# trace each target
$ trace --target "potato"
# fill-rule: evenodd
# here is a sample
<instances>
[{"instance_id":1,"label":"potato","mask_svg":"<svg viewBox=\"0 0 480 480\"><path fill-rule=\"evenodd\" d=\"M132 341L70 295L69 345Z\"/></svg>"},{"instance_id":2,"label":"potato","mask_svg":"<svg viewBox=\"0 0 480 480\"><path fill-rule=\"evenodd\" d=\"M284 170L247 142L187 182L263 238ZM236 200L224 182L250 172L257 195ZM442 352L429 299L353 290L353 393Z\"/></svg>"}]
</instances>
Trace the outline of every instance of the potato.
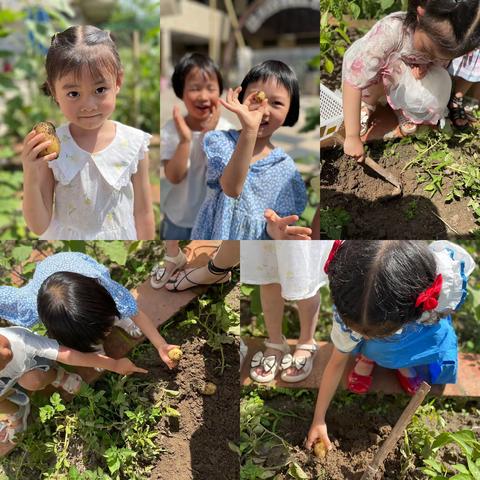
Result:
<instances>
[{"instance_id":1,"label":"potato","mask_svg":"<svg viewBox=\"0 0 480 480\"><path fill-rule=\"evenodd\" d=\"M317 458L321 459L325 459L327 452L327 450L324 444L324 443L320 440L314 444L313 448L314 454Z\"/></svg>"},{"instance_id":2,"label":"potato","mask_svg":"<svg viewBox=\"0 0 480 480\"><path fill-rule=\"evenodd\" d=\"M45 135L45 141L50 140L51 144L41 151L38 156L41 157L54 153L57 153L57 157L60 152L60 142L56 134L55 127L51 122L40 122L33 127L33 129L37 134L42 133Z\"/></svg>"},{"instance_id":3,"label":"potato","mask_svg":"<svg viewBox=\"0 0 480 480\"><path fill-rule=\"evenodd\" d=\"M168 351L168 357L172 360L176 362L177 362L181 359L183 354L181 350L179 348L175 348Z\"/></svg>"},{"instance_id":4,"label":"potato","mask_svg":"<svg viewBox=\"0 0 480 480\"><path fill-rule=\"evenodd\" d=\"M206 382L201 392L203 395L207 395L210 396L215 394L217 389L217 387L214 383L208 382Z\"/></svg>"},{"instance_id":5,"label":"potato","mask_svg":"<svg viewBox=\"0 0 480 480\"><path fill-rule=\"evenodd\" d=\"M262 103L264 99L265 101L266 96L265 92L261 91L260 91L258 92L257 92L254 98L257 103Z\"/></svg>"}]
</instances>

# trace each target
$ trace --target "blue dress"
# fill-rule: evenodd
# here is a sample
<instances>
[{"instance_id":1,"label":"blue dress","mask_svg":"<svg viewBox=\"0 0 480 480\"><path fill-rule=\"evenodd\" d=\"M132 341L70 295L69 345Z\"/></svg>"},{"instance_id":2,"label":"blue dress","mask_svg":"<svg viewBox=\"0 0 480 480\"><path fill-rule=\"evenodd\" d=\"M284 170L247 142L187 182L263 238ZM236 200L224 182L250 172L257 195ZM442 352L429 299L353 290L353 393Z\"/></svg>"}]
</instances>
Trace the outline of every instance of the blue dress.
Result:
<instances>
[{"instance_id":1,"label":"blue dress","mask_svg":"<svg viewBox=\"0 0 480 480\"><path fill-rule=\"evenodd\" d=\"M448 241L438 241L429 245L437 261L437 274L441 272L443 279L442 290L439 297L439 305L435 311L425 312L419 320L407 324L393 335L383 338L372 338L366 339L346 326L334 307L334 321L331 334L331 339L337 349L345 353L361 354L374 361L382 367L393 369L415 367L418 373L431 384L456 383L458 363L457 338L452 323L451 313L460 308L465 300L467 292L467 280L475 265L471 256L462 248Z\"/></svg>"},{"instance_id":2,"label":"blue dress","mask_svg":"<svg viewBox=\"0 0 480 480\"><path fill-rule=\"evenodd\" d=\"M305 185L292 159L281 148L275 148L269 155L250 165L241 195L237 198L232 198L224 194L220 184L220 178L236 147L240 132L233 130L227 131L213 131L205 134L204 147L207 158L207 196L199 212L191 235L191 239L220 239L243 240L268 239L264 214L265 209L270 208L282 217L294 214L301 216L307 204L307 195Z\"/></svg>"},{"instance_id":3,"label":"blue dress","mask_svg":"<svg viewBox=\"0 0 480 480\"><path fill-rule=\"evenodd\" d=\"M92 278L96 278L100 283L111 295L122 317L131 317L138 313L137 303L129 290L111 279L108 269L87 255L79 252L64 252L49 256L37 264L32 280L26 285L22 287L0 286L0 317L13 324L25 327L30 327L39 322L37 307L37 294L43 282L52 274L62 271L76 273Z\"/></svg>"}]
</instances>

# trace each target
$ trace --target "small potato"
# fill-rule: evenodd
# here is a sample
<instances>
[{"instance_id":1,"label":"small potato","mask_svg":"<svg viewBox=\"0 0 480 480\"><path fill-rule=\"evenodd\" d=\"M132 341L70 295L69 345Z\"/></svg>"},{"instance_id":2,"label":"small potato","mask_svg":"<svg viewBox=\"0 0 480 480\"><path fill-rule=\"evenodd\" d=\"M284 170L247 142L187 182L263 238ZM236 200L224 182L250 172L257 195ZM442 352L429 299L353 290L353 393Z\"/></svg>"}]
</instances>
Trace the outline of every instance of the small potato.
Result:
<instances>
[{"instance_id":1,"label":"small potato","mask_svg":"<svg viewBox=\"0 0 480 480\"><path fill-rule=\"evenodd\" d=\"M317 458L321 459L325 459L327 452L327 450L323 442L319 440L314 444L313 448L314 454Z\"/></svg>"},{"instance_id":2,"label":"small potato","mask_svg":"<svg viewBox=\"0 0 480 480\"><path fill-rule=\"evenodd\" d=\"M265 101L266 96L265 92L261 91L259 91L255 96L255 101L258 103L262 103L264 99Z\"/></svg>"},{"instance_id":3,"label":"small potato","mask_svg":"<svg viewBox=\"0 0 480 480\"><path fill-rule=\"evenodd\" d=\"M181 350L179 348L175 348L168 351L168 357L172 360L176 362L177 362L181 359L183 354Z\"/></svg>"},{"instance_id":4,"label":"small potato","mask_svg":"<svg viewBox=\"0 0 480 480\"><path fill-rule=\"evenodd\" d=\"M206 382L201 392L204 395L210 396L215 394L217 389L217 387L214 383L208 382Z\"/></svg>"},{"instance_id":5,"label":"small potato","mask_svg":"<svg viewBox=\"0 0 480 480\"><path fill-rule=\"evenodd\" d=\"M40 122L33 127L33 129L37 134L42 133L45 135L45 141L49 140L52 143L39 153L39 156L42 157L53 153L57 153L57 157L60 152L60 142L56 134L55 126L50 122Z\"/></svg>"}]
</instances>

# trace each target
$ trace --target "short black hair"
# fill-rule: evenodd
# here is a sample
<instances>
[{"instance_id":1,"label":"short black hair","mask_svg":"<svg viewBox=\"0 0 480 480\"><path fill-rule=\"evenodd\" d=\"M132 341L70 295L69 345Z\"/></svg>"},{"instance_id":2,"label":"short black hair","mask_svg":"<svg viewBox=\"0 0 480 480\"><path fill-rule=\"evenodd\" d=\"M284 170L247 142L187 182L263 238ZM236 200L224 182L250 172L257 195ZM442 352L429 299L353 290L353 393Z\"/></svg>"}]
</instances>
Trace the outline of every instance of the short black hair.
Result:
<instances>
[{"instance_id":1,"label":"short black hair","mask_svg":"<svg viewBox=\"0 0 480 480\"><path fill-rule=\"evenodd\" d=\"M201 53L193 52L184 55L176 65L171 80L172 86L176 95L179 99L183 99L183 95L186 77L192 69L197 68L210 76L215 75L218 82L220 94L221 95L223 91L223 79L219 68L210 57Z\"/></svg>"},{"instance_id":2,"label":"short black hair","mask_svg":"<svg viewBox=\"0 0 480 480\"><path fill-rule=\"evenodd\" d=\"M284 122L283 126L293 126L298 121L300 108L299 101L299 86L297 77L293 70L283 62L275 60L268 60L255 66L247 73L241 84L242 89L239 95L239 101L243 103L244 94L249 84L259 81L266 82L270 77L275 77L278 83L285 87L289 94L290 98L290 107Z\"/></svg>"},{"instance_id":3,"label":"short black hair","mask_svg":"<svg viewBox=\"0 0 480 480\"><path fill-rule=\"evenodd\" d=\"M95 350L95 346L103 342L113 326L115 318L120 316L114 300L107 290L101 285L97 279L71 272L56 272L48 277L42 284L39 290L37 300L37 306L39 317L46 327L48 336L57 340L62 345L84 352L91 352Z\"/></svg>"},{"instance_id":4,"label":"short black hair","mask_svg":"<svg viewBox=\"0 0 480 480\"><path fill-rule=\"evenodd\" d=\"M415 306L419 294L432 285L436 277L436 260L425 241L375 241L353 240L344 242L333 258L328 268L328 274L332 299L343 322L351 329L363 335L374 338L392 335L405 324L419 319L423 312L421 306Z\"/></svg>"}]
</instances>

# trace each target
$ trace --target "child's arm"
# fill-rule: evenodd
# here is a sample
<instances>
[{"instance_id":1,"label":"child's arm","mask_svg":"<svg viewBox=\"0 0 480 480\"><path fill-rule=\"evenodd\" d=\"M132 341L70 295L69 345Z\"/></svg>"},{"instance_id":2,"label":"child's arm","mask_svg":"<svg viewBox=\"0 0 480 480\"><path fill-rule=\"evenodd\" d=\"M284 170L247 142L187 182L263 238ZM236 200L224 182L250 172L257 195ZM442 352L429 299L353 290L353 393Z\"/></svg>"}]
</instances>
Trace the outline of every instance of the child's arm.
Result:
<instances>
[{"instance_id":1,"label":"child's arm","mask_svg":"<svg viewBox=\"0 0 480 480\"><path fill-rule=\"evenodd\" d=\"M226 97L227 101L219 99L222 105L232 112L236 113L241 123L242 129L235 150L220 179L220 184L224 193L228 196L236 198L241 194L243 187L251 162L257 138L258 130L268 102L265 98L261 103L255 102L254 99L258 92L253 92L245 99L243 104L239 102L238 97L242 87L237 87L235 90L229 89Z\"/></svg>"},{"instance_id":2,"label":"child's arm","mask_svg":"<svg viewBox=\"0 0 480 480\"><path fill-rule=\"evenodd\" d=\"M323 374L320 385L317 400L315 411L314 418L307 437L306 446L309 450L317 440L321 440L327 449L331 449L331 443L328 437L327 428L325 421L325 415L329 405L335 393L342 376L350 354L341 352L334 346L333 351Z\"/></svg>"},{"instance_id":3,"label":"child's arm","mask_svg":"<svg viewBox=\"0 0 480 480\"><path fill-rule=\"evenodd\" d=\"M360 121L361 99L361 90L352 86L347 82L343 82L343 101L344 121L345 131L344 154L356 157L358 161L363 161L364 149L363 143L360 138Z\"/></svg>"},{"instance_id":4,"label":"child's arm","mask_svg":"<svg viewBox=\"0 0 480 480\"><path fill-rule=\"evenodd\" d=\"M48 227L51 220L53 208L54 184L55 184L53 174L51 170L48 166L48 162L54 159L58 154L54 153L41 157L37 157L41 151L51 143L50 141L43 141L45 137L44 134L38 134L32 130L25 138L21 156L24 174L23 197L23 213L28 227L37 235L41 235Z\"/></svg>"},{"instance_id":5,"label":"child's arm","mask_svg":"<svg viewBox=\"0 0 480 480\"><path fill-rule=\"evenodd\" d=\"M68 365L77 366L97 368L101 368L115 372L125 376L135 372L142 373L148 373L148 371L138 367L132 362L128 358L114 359L105 355L94 353L84 353L76 350L61 346L57 357L57 361Z\"/></svg>"},{"instance_id":6,"label":"child's arm","mask_svg":"<svg viewBox=\"0 0 480 480\"><path fill-rule=\"evenodd\" d=\"M184 179L188 171L188 160L190 155L190 151L192 138L192 132L186 123L185 119L181 114L178 106L174 106L173 111L173 118L179 139L179 142L172 158L168 160L164 160L164 169L166 178L173 184L178 184Z\"/></svg>"},{"instance_id":7,"label":"child's arm","mask_svg":"<svg viewBox=\"0 0 480 480\"><path fill-rule=\"evenodd\" d=\"M132 179L134 191L134 214L137 237L140 240L154 240L155 236L155 224L152 204L151 191L149 179L149 165L148 152L142 161L140 161L137 172L133 175Z\"/></svg>"},{"instance_id":8,"label":"child's arm","mask_svg":"<svg viewBox=\"0 0 480 480\"><path fill-rule=\"evenodd\" d=\"M177 364L173 361L168 357L168 351L175 348L180 348L176 345L168 344L158 331L151 320L143 311L139 310L137 315L131 318L142 332L150 341L154 345L158 352L160 357L167 366L171 369Z\"/></svg>"}]
</instances>

